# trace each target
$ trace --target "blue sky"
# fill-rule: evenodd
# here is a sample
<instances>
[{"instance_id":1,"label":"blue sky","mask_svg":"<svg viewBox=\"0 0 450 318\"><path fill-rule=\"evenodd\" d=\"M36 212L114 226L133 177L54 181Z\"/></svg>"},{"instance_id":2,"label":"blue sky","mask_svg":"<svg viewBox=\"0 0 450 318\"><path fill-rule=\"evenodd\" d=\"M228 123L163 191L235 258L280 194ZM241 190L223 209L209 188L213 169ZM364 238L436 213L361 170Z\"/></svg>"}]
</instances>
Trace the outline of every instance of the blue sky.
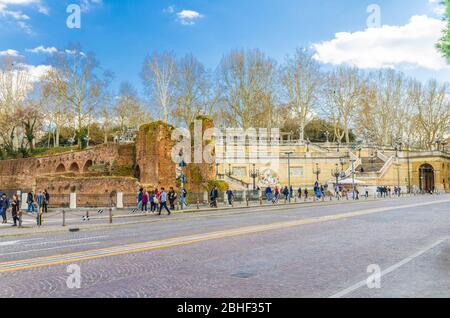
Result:
<instances>
[{"instance_id":1,"label":"blue sky","mask_svg":"<svg viewBox=\"0 0 450 318\"><path fill-rule=\"evenodd\" d=\"M319 53L318 60L325 65L336 65L350 63L344 59L348 52L357 52L357 60L368 50L387 57L376 62L382 66L391 65L421 79L436 77L441 80L448 80L450 72L436 56L429 57L436 62L431 65L422 65L420 60L428 60L429 51L421 52L422 56L411 56L407 51L402 58L392 61L389 50L396 46L389 29L381 30L374 37L381 36L375 51L365 33L357 34L367 29L367 7L374 2L381 8L381 25L396 26L398 32L415 32L415 28L436 26L439 21L436 11L437 5L434 0L324 0L320 1L304 0L192 0L188 1L120 0L80 0L83 6L81 30L70 29L66 27L67 5L73 3L80 5L80 1L42 0L0 0L0 52L14 51L23 56L28 64L35 65L45 64L47 57L45 53L33 53L26 51L38 47L64 49L70 42L79 42L85 51L94 51L103 68L111 70L116 74L116 85L122 81L130 81L141 91L139 73L145 56L155 50L170 50L180 56L192 51L209 69L217 66L223 54L235 48L259 48L280 62L286 54L293 53L296 47L330 44L314 47ZM404 45L410 51L416 51L414 46L425 42L420 38ZM346 39L332 42L338 32L346 32ZM357 66L367 67L367 60L355 62ZM423 37L436 37L436 29ZM411 23L412 16L422 16L426 19L417 19ZM401 48L392 54L403 55ZM409 24L411 28L401 29Z\"/></svg>"}]
</instances>

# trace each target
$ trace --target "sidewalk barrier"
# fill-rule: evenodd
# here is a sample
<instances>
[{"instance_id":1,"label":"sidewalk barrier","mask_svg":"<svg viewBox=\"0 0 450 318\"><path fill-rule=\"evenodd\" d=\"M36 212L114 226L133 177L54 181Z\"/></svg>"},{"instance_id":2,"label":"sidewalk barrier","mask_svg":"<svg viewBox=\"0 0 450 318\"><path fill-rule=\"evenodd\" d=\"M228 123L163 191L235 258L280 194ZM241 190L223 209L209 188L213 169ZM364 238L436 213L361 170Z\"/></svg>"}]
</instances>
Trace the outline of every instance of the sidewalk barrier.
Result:
<instances>
[{"instance_id":1,"label":"sidewalk barrier","mask_svg":"<svg viewBox=\"0 0 450 318\"><path fill-rule=\"evenodd\" d=\"M122 192L118 192L117 194L117 198L116 207L120 209L124 208L124 200L123 202L124 194Z\"/></svg>"},{"instance_id":2,"label":"sidewalk barrier","mask_svg":"<svg viewBox=\"0 0 450 318\"><path fill-rule=\"evenodd\" d=\"M21 196L21 210L28 210L28 202L27 204L28 194L26 193L22 193Z\"/></svg>"},{"instance_id":3,"label":"sidewalk barrier","mask_svg":"<svg viewBox=\"0 0 450 318\"><path fill-rule=\"evenodd\" d=\"M76 209L77 207L77 194L75 193L71 193L70 196L70 209Z\"/></svg>"},{"instance_id":4,"label":"sidewalk barrier","mask_svg":"<svg viewBox=\"0 0 450 318\"><path fill-rule=\"evenodd\" d=\"M113 219L112 208L109 208L109 223L112 224L113 223Z\"/></svg>"}]
</instances>

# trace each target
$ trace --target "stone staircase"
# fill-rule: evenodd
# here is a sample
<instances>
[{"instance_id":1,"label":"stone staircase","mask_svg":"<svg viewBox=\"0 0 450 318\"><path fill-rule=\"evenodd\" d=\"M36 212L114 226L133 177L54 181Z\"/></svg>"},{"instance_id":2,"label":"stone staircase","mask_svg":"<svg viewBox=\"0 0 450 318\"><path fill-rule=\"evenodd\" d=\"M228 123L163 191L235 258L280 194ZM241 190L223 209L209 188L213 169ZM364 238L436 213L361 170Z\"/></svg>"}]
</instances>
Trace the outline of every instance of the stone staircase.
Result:
<instances>
[{"instance_id":1,"label":"stone staircase","mask_svg":"<svg viewBox=\"0 0 450 318\"><path fill-rule=\"evenodd\" d=\"M371 158L361 158L361 163L356 169L356 170L358 174L370 173L375 173L381 171L385 164L385 162L379 158L372 158L373 162L371 162ZM364 172L362 173L361 172L361 168L362 168Z\"/></svg>"},{"instance_id":2,"label":"stone staircase","mask_svg":"<svg viewBox=\"0 0 450 318\"><path fill-rule=\"evenodd\" d=\"M232 189L235 191L244 191L250 189L250 184L247 183L235 177L227 175L219 175L219 179L225 181L230 187Z\"/></svg>"}]
</instances>

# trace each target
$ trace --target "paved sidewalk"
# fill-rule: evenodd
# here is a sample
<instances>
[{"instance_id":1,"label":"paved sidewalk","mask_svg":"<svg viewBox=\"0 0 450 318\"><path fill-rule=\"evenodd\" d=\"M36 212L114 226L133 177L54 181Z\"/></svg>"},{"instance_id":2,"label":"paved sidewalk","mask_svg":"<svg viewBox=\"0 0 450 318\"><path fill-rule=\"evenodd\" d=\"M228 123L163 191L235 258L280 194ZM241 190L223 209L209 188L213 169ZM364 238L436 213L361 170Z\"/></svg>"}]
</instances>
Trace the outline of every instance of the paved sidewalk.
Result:
<instances>
[{"instance_id":1,"label":"paved sidewalk","mask_svg":"<svg viewBox=\"0 0 450 318\"><path fill-rule=\"evenodd\" d=\"M109 208L97 209L79 209L75 210L65 209L54 209L44 215L44 225L41 227L36 227L35 214L25 213L23 223L24 228L20 229L13 227L11 220L6 224L0 224L0 238L5 237L64 232L71 230L92 230L102 228L130 225L138 223L150 223L162 221L189 218L194 215L201 216L213 216L219 213L231 214L234 213L256 212L269 208L275 209L288 206L306 208L311 207L350 204L354 203L392 200L400 198L396 197L381 199L372 197L368 199L363 198L359 200L335 200L315 201L311 200L298 202L273 204L254 202L250 202L248 207L246 201L233 207L224 206L213 209L211 208L192 208L184 210L173 211L172 216L168 217L164 211L162 216L158 216L157 213L143 213L132 208L128 209L112 209L113 222L110 224ZM63 214L65 211L65 226L63 226ZM410 198L409 194L400 199Z\"/></svg>"}]
</instances>

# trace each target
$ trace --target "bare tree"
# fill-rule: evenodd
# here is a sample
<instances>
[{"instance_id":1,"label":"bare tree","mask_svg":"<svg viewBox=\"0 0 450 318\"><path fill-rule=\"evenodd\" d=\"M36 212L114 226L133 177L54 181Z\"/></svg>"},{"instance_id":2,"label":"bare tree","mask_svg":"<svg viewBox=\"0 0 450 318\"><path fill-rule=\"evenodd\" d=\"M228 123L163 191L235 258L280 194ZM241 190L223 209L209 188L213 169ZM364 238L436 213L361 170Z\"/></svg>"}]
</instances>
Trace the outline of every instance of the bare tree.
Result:
<instances>
[{"instance_id":1,"label":"bare tree","mask_svg":"<svg viewBox=\"0 0 450 318\"><path fill-rule=\"evenodd\" d=\"M245 129L251 127L258 125L264 125L269 128L272 124L273 112L268 110L268 104L271 111L275 101L274 86L275 68L274 61L266 57L260 50L238 50L230 53L223 58L219 67L219 88L221 92L221 99L226 110L223 114L227 122L231 125L236 125Z\"/></svg>"},{"instance_id":2,"label":"bare tree","mask_svg":"<svg viewBox=\"0 0 450 318\"><path fill-rule=\"evenodd\" d=\"M144 84L150 95L152 102L158 106L157 112L160 119L169 122L169 115L172 107L175 81L176 79L176 62L174 54L166 52L162 53L154 52L153 54L145 59L141 75Z\"/></svg>"},{"instance_id":3,"label":"bare tree","mask_svg":"<svg viewBox=\"0 0 450 318\"><path fill-rule=\"evenodd\" d=\"M142 124L151 119L150 118L149 114L143 110L142 104L135 90L130 83L125 82L121 84L119 96L117 97L117 101L113 109L114 117L117 124L121 133L125 133L127 129L132 128L136 129Z\"/></svg>"},{"instance_id":4,"label":"bare tree","mask_svg":"<svg viewBox=\"0 0 450 318\"><path fill-rule=\"evenodd\" d=\"M17 150L19 143L18 130L20 125L19 121L13 119L24 107L28 94L32 86L29 71L21 62L12 57L7 56L0 60L0 116L1 120L0 127L2 128L1 135L2 142L12 151Z\"/></svg>"},{"instance_id":5,"label":"bare tree","mask_svg":"<svg viewBox=\"0 0 450 318\"><path fill-rule=\"evenodd\" d=\"M427 149L431 150L438 139L443 138L449 129L450 123L450 100L449 95L450 93L448 84L438 84L436 80L431 80L425 85L419 82L414 82L409 90L410 100L417 109L417 121L419 125L417 128L422 130L422 146Z\"/></svg>"},{"instance_id":6,"label":"bare tree","mask_svg":"<svg viewBox=\"0 0 450 318\"><path fill-rule=\"evenodd\" d=\"M52 64L60 73L67 86L67 99L69 107L69 111L74 117L74 121L75 129L78 133L78 144L80 148L82 144L82 136L81 132L86 121L90 119L93 111L93 104L92 100L98 98L98 80L96 76L96 70L98 67L98 62L93 53L86 54L82 51L80 46L76 45L70 47L63 52L59 52L55 53L52 59Z\"/></svg>"},{"instance_id":7,"label":"bare tree","mask_svg":"<svg viewBox=\"0 0 450 318\"><path fill-rule=\"evenodd\" d=\"M383 70L371 73L366 83L362 86L360 107L357 111L357 118L355 125L358 133L372 143L379 145L388 145L393 146L399 138L402 139L408 124L408 121L411 117L404 111L407 106L405 90L406 84L403 74L392 70Z\"/></svg>"},{"instance_id":8,"label":"bare tree","mask_svg":"<svg viewBox=\"0 0 450 318\"><path fill-rule=\"evenodd\" d=\"M47 124L53 135L54 147L60 147L60 136L61 128L68 122L68 84L63 75L62 70L54 68L51 68L43 80L43 93L47 98L48 102L45 108Z\"/></svg>"},{"instance_id":9,"label":"bare tree","mask_svg":"<svg viewBox=\"0 0 450 318\"><path fill-rule=\"evenodd\" d=\"M362 91L364 86L362 76L359 70L355 68L341 67L328 74L326 78L326 84L324 87L323 92L325 97L324 110L335 126L336 137L340 141L344 138L348 144L350 141L350 130L356 115L359 104L360 106ZM342 126L342 134L338 133L341 131Z\"/></svg>"},{"instance_id":10,"label":"bare tree","mask_svg":"<svg viewBox=\"0 0 450 318\"><path fill-rule=\"evenodd\" d=\"M296 54L292 57L287 57L284 67L282 69L282 76L281 80L285 94L288 100L289 108L299 121L299 129L300 139L304 140L305 127L312 118L312 113L317 101L321 82L320 79L320 72L318 64L312 59L312 55L304 49L297 49Z\"/></svg>"},{"instance_id":11,"label":"bare tree","mask_svg":"<svg viewBox=\"0 0 450 318\"><path fill-rule=\"evenodd\" d=\"M192 54L188 54L178 62L177 69L177 77L175 89L175 106L173 114L174 120L180 124L185 124L188 128L197 116L207 114L213 114L215 106L217 102L217 93L213 88L209 72L205 69L204 65L197 60Z\"/></svg>"}]
</instances>

